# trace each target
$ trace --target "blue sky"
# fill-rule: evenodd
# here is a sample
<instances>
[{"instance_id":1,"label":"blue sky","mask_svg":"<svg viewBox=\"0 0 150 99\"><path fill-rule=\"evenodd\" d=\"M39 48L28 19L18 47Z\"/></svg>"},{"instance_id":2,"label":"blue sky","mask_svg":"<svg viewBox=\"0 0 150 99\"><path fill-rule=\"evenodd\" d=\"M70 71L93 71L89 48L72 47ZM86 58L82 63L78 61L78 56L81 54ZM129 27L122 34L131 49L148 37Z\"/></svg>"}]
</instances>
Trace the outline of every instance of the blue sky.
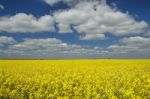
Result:
<instances>
[{"instance_id":1,"label":"blue sky","mask_svg":"<svg viewBox=\"0 0 150 99\"><path fill-rule=\"evenodd\" d=\"M149 8L150 1L146 0L82 0L20 0L0 0L0 58L33 59L52 59L75 58L150 58L150 19Z\"/></svg>"}]
</instances>

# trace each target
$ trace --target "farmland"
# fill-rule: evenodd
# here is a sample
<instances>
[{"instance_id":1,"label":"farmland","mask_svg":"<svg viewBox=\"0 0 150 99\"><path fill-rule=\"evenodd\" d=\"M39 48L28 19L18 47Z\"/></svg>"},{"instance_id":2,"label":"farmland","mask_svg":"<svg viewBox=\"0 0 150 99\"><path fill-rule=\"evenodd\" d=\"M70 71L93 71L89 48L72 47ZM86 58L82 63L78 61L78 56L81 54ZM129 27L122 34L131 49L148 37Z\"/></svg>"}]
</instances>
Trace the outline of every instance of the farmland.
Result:
<instances>
[{"instance_id":1,"label":"farmland","mask_svg":"<svg viewBox=\"0 0 150 99\"><path fill-rule=\"evenodd\" d=\"M131 99L150 99L150 60L112 60L106 59L104 60L0 60L0 99Z\"/></svg>"}]
</instances>

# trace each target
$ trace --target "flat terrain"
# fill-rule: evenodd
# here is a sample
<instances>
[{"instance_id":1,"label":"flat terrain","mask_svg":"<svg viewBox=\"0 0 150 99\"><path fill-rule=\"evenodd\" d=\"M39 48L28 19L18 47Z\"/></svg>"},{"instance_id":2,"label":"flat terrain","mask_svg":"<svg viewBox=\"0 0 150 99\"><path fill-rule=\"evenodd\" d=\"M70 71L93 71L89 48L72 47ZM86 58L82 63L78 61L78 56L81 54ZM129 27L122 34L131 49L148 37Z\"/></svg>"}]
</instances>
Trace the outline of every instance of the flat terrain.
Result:
<instances>
[{"instance_id":1,"label":"flat terrain","mask_svg":"<svg viewBox=\"0 0 150 99\"><path fill-rule=\"evenodd\" d=\"M131 99L150 99L150 60L0 60L0 99Z\"/></svg>"}]
</instances>

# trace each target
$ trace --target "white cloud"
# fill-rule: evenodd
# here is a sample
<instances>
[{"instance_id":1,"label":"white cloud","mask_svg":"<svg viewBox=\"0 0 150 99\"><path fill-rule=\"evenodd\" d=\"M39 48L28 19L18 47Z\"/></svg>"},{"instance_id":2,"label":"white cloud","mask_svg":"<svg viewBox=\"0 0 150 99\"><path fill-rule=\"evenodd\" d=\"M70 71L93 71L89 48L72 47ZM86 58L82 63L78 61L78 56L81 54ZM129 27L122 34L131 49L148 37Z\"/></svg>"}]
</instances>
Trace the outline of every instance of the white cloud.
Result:
<instances>
[{"instance_id":1,"label":"white cloud","mask_svg":"<svg viewBox=\"0 0 150 99\"><path fill-rule=\"evenodd\" d=\"M60 33L73 33L73 29L82 35L78 36L82 40L102 40L106 39L106 33L108 32L112 34L118 36L131 35L135 35L146 32L148 25L145 21L139 21L135 20L132 16L127 13L124 13L118 10L114 4L115 8L113 8L106 4L106 0L43 0L51 6L61 1L67 4L72 8L69 9L61 10L53 13L53 15L45 15L38 18L30 14L20 13L13 16L0 16L0 31L13 33L14 32L28 33L43 32L50 32L55 31L55 21L57 24L59 34ZM138 57L141 55L150 57L150 39L148 35L149 33L148 31L144 37L138 36L122 38L120 41L113 45L108 46L107 48L103 48L98 46L92 47L83 46L74 44L69 44L55 38L38 39L28 38L22 40L24 41L17 42L14 38L5 36L0 36L0 57L6 56L8 57L15 56L19 58L24 57L28 58L29 56L33 58L51 58L55 57L60 58L64 58L68 57L71 58L76 57L78 58L83 57L87 58L88 57L92 58L95 57L107 57L109 56L116 57L123 53L125 56L129 57L132 52L136 52L139 54ZM6 47L2 47L6 45Z\"/></svg>"},{"instance_id":2,"label":"white cloud","mask_svg":"<svg viewBox=\"0 0 150 99\"><path fill-rule=\"evenodd\" d=\"M44 0L44 2L50 5L51 6L52 6L59 2L62 2L70 6L73 6L81 2L86 2L90 1L93 2L98 1L99 2L106 3L106 0Z\"/></svg>"},{"instance_id":3,"label":"white cloud","mask_svg":"<svg viewBox=\"0 0 150 99\"><path fill-rule=\"evenodd\" d=\"M84 46L72 44L68 44L58 39L54 38L39 39L27 38L22 41L19 42L15 40L11 37L7 37L3 36L4 37L0 37L0 46L3 44L7 45L8 46L4 49L1 49L4 47L0 47L0 56L2 58L25 58L34 58L38 59L43 58L41 59L64 58L109 58L113 57L114 58L125 57L129 58L134 57L148 57L150 56L149 54L150 48L148 45L148 44L150 45L149 41L146 40L150 38L144 38L143 36L143 39L147 39L141 41L141 37L140 40L140 45L142 46L137 45L133 45L135 44L131 43L136 41L134 40L131 40L131 36L130 38L124 38L118 42L120 42L120 44L112 45L107 48L103 48L98 46L92 47L88 46ZM125 42L125 39L129 39L129 42ZM139 37L134 37L134 39L139 39ZM137 55L133 55L136 53L138 53ZM142 48L140 47L144 47L144 49Z\"/></svg>"},{"instance_id":4,"label":"white cloud","mask_svg":"<svg viewBox=\"0 0 150 99\"><path fill-rule=\"evenodd\" d=\"M59 33L72 33L74 31L72 31L70 26L68 25L62 24L58 24L59 29Z\"/></svg>"},{"instance_id":5,"label":"white cloud","mask_svg":"<svg viewBox=\"0 0 150 99\"><path fill-rule=\"evenodd\" d=\"M13 49L24 50L37 50L46 49L50 47L52 48L53 47L58 46L62 46L66 45L64 44L59 40L55 38L41 39L32 39L26 38L28 39L24 39L24 41L19 43L12 46Z\"/></svg>"},{"instance_id":6,"label":"white cloud","mask_svg":"<svg viewBox=\"0 0 150 99\"><path fill-rule=\"evenodd\" d=\"M142 33L147 29L148 25L145 21L136 21L132 16L127 13L124 13L111 7L107 5L105 0L46 0L44 1L48 3L48 2L52 5L60 1L64 2L68 4L75 4L75 5L71 7L71 9L59 11L53 13L53 16L49 15L45 15L38 18L30 14L29 15L24 13L19 13L13 16L1 16L0 19L0 31L13 33L14 32L26 33L45 32L51 32L55 31L55 23L56 21L59 32L58 30L59 33L71 33L75 32L71 29L73 29L82 35L78 37L82 40L90 40L105 39L105 33L112 33L112 34L117 36L130 35L136 35Z\"/></svg>"},{"instance_id":7,"label":"white cloud","mask_svg":"<svg viewBox=\"0 0 150 99\"><path fill-rule=\"evenodd\" d=\"M89 57L93 55L99 55L105 53L105 54L109 52L105 50L104 50L100 47L86 47L78 45L72 44L68 44L60 40L55 38L37 39L26 38L26 39L22 40L24 41L14 43L10 45L10 44L7 43L8 47L4 50L0 48L0 52L2 52L3 56L0 55L0 57L2 57L6 56L10 58L13 56L15 56L17 58L23 58L21 57L30 58L28 57L35 58L52 58L56 57L61 58L69 58L78 57L76 58L85 57L86 59L87 55ZM11 40L8 41L12 42L12 37Z\"/></svg>"},{"instance_id":8,"label":"white cloud","mask_svg":"<svg viewBox=\"0 0 150 99\"><path fill-rule=\"evenodd\" d=\"M124 38L120 40L122 43L129 44L140 44L143 43L141 44L146 43L150 43L150 38L145 38L140 36L136 36L134 37Z\"/></svg>"},{"instance_id":9,"label":"white cloud","mask_svg":"<svg viewBox=\"0 0 150 99\"><path fill-rule=\"evenodd\" d=\"M14 45L10 47L10 49L15 50L26 51L30 51L34 53L36 52L40 52L50 54L56 53L54 54L67 53L71 53L78 52L81 48L82 50L82 47L78 45L70 44L65 43L60 40L59 40L55 38L48 38L46 39L24 39L24 41L22 42L17 43L19 44L14 44Z\"/></svg>"},{"instance_id":10,"label":"white cloud","mask_svg":"<svg viewBox=\"0 0 150 99\"><path fill-rule=\"evenodd\" d=\"M51 5L51 6L61 1L62 0L44 0L47 4Z\"/></svg>"},{"instance_id":11,"label":"white cloud","mask_svg":"<svg viewBox=\"0 0 150 99\"><path fill-rule=\"evenodd\" d=\"M4 10L6 8L4 6L0 4L0 10Z\"/></svg>"},{"instance_id":12,"label":"white cloud","mask_svg":"<svg viewBox=\"0 0 150 99\"><path fill-rule=\"evenodd\" d=\"M135 52L139 51L139 48L135 46L123 45L111 45L106 49L110 49L112 51L109 51L113 53L117 52L119 54L120 53L124 53Z\"/></svg>"},{"instance_id":13,"label":"white cloud","mask_svg":"<svg viewBox=\"0 0 150 99\"><path fill-rule=\"evenodd\" d=\"M110 45L107 49L112 50L112 52L119 52L117 53L124 52L122 53L136 52L140 54L145 52L145 53L149 54L150 48L150 38L147 38L139 36L134 36L136 37L127 37L120 40L119 39L119 43L114 45Z\"/></svg>"},{"instance_id":14,"label":"white cloud","mask_svg":"<svg viewBox=\"0 0 150 99\"><path fill-rule=\"evenodd\" d=\"M37 18L32 15L28 15L24 13L19 13L13 16L4 16L0 17L0 31L7 32L11 32L9 33L16 32L25 32L23 33L28 32L34 33L37 32L43 32L43 31L47 32L54 31L54 20L52 16L48 15L43 16L39 18Z\"/></svg>"},{"instance_id":15,"label":"white cloud","mask_svg":"<svg viewBox=\"0 0 150 99\"><path fill-rule=\"evenodd\" d=\"M63 53L68 54L88 54L86 53L90 54L99 53L100 49L100 48L97 47L97 49L93 48L89 48L83 47L79 45L72 44L68 44L63 42L62 41L55 38L48 38L46 39L24 39L24 41L22 42L18 42L18 44L15 44L11 46L10 47L11 50L14 50L26 52L26 51L30 52L30 54L34 53L38 54L39 52L43 53L52 54L56 53L54 54L58 55Z\"/></svg>"},{"instance_id":16,"label":"white cloud","mask_svg":"<svg viewBox=\"0 0 150 99\"><path fill-rule=\"evenodd\" d=\"M11 37L4 36L0 36L0 44L13 44L17 42Z\"/></svg>"},{"instance_id":17,"label":"white cloud","mask_svg":"<svg viewBox=\"0 0 150 99\"><path fill-rule=\"evenodd\" d=\"M105 35L103 34L94 34L96 35L90 34L86 34L85 36L81 37L81 40L102 40L106 39Z\"/></svg>"},{"instance_id":18,"label":"white cloud","mask_svg":"<svg viewBox=\"0 0 150 99\"><path fill-rule=\"evenodd\" d=\"M80 33L84 34L89 36L88 37L91 41L91 38L95 39L94 36L97 38L95 35L98 35L108 33L108 32L118 36L125 35L133 35L143 33L148 26L148 24L144 21L136 21L132 16L127 13L124 13L118 10L115 9L117 8L112 8L106 4L104 3L86 1L85 2L81 2L76 5L72 8L68 10L59 11L55 13L54 12L55 19L58 24L58 27L62 29L63 27L61 26L65 26L64 29L66 33L67 29L66 31L67 28L70 32L70 28L68 28L68 27L72 26L74 29ZM89 37L90 34L91 37ZM83 39L84 41L84 36ZM100 37L101 39L101 36Z\"/></svg>"}]
</instances>

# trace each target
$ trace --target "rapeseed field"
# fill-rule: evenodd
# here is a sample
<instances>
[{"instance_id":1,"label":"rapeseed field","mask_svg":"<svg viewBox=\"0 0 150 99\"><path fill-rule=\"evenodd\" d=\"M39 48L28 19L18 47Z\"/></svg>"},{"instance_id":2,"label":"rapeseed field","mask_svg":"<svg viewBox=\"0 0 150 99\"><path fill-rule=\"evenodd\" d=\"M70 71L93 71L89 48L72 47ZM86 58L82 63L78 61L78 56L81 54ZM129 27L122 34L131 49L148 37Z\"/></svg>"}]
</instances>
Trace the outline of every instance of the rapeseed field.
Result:
<instances>
[{"instance_id":1,"label":"rapeseed field","mask_svg":"<svg viewBox=\"0 0 150 99\"><path fill-rule=\"evenodd\" d=\"M0 60L0 99L150 99L150 60L110 60L104 60Z\"/></svg>"}]
</instances>

